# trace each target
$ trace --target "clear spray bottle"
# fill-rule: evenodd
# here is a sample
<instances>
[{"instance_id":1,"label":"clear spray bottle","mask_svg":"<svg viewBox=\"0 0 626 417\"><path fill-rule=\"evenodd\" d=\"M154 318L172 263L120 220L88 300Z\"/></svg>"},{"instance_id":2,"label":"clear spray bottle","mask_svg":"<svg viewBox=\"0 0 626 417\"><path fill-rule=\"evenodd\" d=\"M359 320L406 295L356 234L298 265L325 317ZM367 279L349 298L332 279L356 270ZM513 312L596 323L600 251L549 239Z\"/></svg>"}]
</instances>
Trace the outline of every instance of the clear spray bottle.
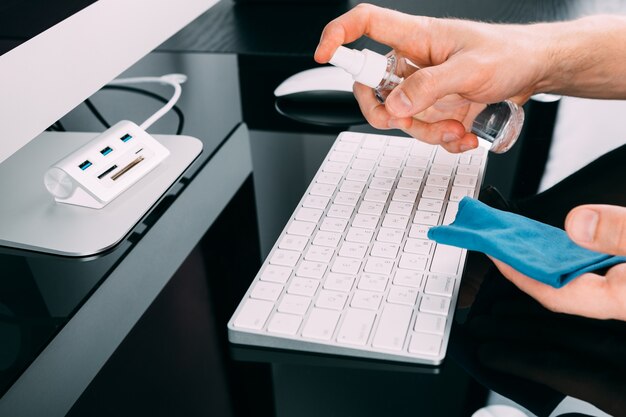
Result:
<instances>
[{"instance_id":1,"label":"clear spray bottle","mask_svg":"<svg viewBox=\"0 0 626 417\"><path fill-rule=\"evenodd\" d=\"M330 63L345 70L353 76L354 80L374 89L378 100L383 103L391 91L405 79L403 78L420 69L406 59L393 54L385 56L366 49L360 51L340 46L331 59ZM514 145L520 134L524 120L524 109L511 101L507 100L497 103L485 104L483 108L478 110L471 126L471 132L491 143L490 151L496 153L503 153L507 151Z\"/></svg>"}]
</instances>

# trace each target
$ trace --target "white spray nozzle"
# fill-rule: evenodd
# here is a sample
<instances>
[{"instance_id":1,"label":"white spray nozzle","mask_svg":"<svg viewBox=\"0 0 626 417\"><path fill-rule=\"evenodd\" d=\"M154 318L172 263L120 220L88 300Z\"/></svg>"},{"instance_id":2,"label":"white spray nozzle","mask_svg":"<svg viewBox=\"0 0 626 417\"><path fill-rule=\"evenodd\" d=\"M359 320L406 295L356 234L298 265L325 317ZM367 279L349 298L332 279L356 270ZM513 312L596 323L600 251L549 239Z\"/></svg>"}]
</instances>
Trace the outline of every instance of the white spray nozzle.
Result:
<instances>
[{"instance_id":1,"label":"white spray nozzle","mask_svg":"<svg viewBox=\"0 0 626 417\"><path fill-rule=\"evenodd\" d=\"M354 80L372 88L376 88L385 77L387 66L387 58L381 54L365 49L361 51L340 46L330 60L330 64L339 67L343 69L352 75Z\"/></svg>"}]
</instances>

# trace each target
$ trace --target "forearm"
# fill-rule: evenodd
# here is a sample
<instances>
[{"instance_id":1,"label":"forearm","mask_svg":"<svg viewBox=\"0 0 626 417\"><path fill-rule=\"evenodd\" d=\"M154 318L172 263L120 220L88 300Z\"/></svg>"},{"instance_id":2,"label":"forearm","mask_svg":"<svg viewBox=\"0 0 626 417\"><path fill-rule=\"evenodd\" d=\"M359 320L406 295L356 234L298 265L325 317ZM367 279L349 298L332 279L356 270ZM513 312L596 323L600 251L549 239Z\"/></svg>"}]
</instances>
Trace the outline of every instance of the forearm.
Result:
<instances>
[{"instance_id":1,"label":"forearm","mask_svg":"<svg viewBox=\"0 0 626 417\"><path fill-rule=\"evenodd\" d=\"M546 63L545 77L537 86L537 92L549 92L580 97L614 99L626 99L626 17L601 15L588 17L568 22L537 25L540 41L545 45Z\"/></svg>"}]
</instances>

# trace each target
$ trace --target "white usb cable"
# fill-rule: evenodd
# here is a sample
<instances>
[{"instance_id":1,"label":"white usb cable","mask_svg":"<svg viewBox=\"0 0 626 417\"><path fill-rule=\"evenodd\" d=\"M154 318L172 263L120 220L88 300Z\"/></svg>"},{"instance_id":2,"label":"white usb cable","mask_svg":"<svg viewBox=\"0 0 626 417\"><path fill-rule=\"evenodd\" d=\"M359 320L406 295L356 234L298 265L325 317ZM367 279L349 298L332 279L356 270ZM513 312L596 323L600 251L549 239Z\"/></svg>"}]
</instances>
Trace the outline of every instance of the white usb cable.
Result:
<instances>
[{"instance_id":1,"label":"white usb cable","mask_svg":"<svg viewBox=\"0 0 626 417\"><path fill-rule=\"evenodd\" d=\"M181 84L187 81L187 76L184 74L178 74L168 74L158 77L136 77L115 79L108 83L108 85L122 85L146 83L156 83L169 85L174 88L174 93L167 103L155 113L142 123L139 127L145 130L157 121L170 110L172 109L180 97L182 91Z\"/></svg>"}]
</instances>

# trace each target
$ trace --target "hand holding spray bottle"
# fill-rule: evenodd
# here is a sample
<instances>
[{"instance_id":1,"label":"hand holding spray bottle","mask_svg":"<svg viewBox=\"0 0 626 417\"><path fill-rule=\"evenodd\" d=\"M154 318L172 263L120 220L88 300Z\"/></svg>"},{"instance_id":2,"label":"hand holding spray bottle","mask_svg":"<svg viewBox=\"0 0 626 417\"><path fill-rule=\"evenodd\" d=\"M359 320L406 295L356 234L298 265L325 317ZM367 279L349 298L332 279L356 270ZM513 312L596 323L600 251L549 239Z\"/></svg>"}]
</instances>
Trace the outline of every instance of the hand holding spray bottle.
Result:
<instances>
[{"instance_id":1,"label":"hand holding spray bottle","mask_svg":"<svg viewBox=\"0 0 626 417\"><path fill-rule=\"evenodd\" d=\"M403 74L407 75L420 69L405 58L392 54L385 56L366 49L360 51L340 46L331 59L330 63L345 70L352 75L355 81L374 89L378 100L383 103L390 92L404 80ZM476 115L471 127L471 132L491 143L490 151L496 153L503 153L509 150L515 143L521 131L524 119L524 112L522 108L513 102L508 100L497 103L488 104Z\"/></svg>"}]
</instances>

